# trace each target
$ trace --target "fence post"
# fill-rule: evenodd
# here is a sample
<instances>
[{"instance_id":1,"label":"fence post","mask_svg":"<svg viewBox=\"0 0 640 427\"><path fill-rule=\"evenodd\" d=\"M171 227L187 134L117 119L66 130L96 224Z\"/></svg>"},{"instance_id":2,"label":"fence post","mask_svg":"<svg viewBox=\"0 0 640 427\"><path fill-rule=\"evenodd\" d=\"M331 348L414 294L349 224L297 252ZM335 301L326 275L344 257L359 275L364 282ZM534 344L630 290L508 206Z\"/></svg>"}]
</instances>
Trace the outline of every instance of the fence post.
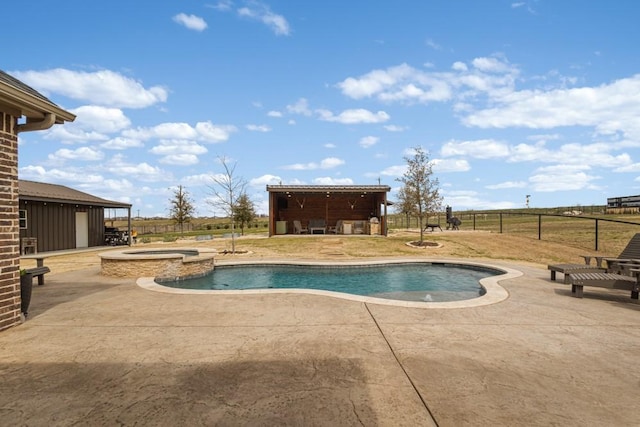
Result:
<instances>
[{"instance_id":1,"label":"fence post","mask_svg":"<svg viewBox=\"0 0 640 427\"><path fill-rule=\"evenodd\" d=\"M599 224L598 219L595 219L595 251L598 251L598 242L599 238L598 233L598 226Z\"/></svg>"},{"instance_id":2,"label":"fence post","mask_svg":"<svg viewBox=\"0 0 640 427\"><path fill-rule=\"evenodd\" d=\"M502 234L503 230L503 215L501 212L499 215L499 229L500 229L499 233Z\"/></svg>"},{"instance_id":3,"label":"fence post","mask_svg":"<svg viewBox=\"0 0 640 427\"><path fill-rule=\"evenodd\" d=\"M538 217L538 240L541 240L542 222L542 215L539 214Z\"/></svg>"}]
</instances>

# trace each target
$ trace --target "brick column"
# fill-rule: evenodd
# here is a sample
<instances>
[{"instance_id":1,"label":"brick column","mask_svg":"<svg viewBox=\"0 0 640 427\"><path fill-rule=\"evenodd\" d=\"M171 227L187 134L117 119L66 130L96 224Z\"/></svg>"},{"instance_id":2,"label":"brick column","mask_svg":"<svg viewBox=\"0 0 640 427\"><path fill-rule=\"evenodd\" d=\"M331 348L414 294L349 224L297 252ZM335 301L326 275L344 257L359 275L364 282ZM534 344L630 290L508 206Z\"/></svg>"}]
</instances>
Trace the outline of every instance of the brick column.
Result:
<instances>
[{"instance_id":1,"label":"brick column","mask_svg":"<svg viewBox=\"0 0 640 427\"><path fill-rule=\"evenodd\" d=\"M19 267L20 263L19 242L18 185L18 140L15 130L17 122L13 115L0 111L0 247L0 330L15 326L21 322L20 311L20 282Z\"/></svg>"}]
</instances>

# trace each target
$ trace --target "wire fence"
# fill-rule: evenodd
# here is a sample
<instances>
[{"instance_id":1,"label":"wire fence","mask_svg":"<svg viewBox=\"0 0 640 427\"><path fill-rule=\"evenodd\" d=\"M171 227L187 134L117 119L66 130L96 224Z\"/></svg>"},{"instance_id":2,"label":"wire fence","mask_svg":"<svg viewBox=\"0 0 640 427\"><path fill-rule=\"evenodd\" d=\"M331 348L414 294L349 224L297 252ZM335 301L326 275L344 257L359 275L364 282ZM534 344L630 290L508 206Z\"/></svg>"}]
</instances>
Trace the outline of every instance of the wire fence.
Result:
<instances>
[{"instance_id":1,"label":"wire fence","mask_svg":"<svg viewBox=\"0 0 640 427\"><path fill-rule=\"evenodd\" d=\"M493 213L458 213L454 215L463 222L459 230L470 230L503 233L516 234L539 240L551 241L565 245L583 248L600 252L616 254L621 251L633 235L640 232L640 223L621 219L612 219L579 215L508 212L497 212ZM388 225L390 229L411 228L419 227L418 218L394 215L388 218ZM444 215L436 215L423 222L423 228L428 223L440 224L443 229L446 225L446 219Z\"/></svg>"}]
</instances>

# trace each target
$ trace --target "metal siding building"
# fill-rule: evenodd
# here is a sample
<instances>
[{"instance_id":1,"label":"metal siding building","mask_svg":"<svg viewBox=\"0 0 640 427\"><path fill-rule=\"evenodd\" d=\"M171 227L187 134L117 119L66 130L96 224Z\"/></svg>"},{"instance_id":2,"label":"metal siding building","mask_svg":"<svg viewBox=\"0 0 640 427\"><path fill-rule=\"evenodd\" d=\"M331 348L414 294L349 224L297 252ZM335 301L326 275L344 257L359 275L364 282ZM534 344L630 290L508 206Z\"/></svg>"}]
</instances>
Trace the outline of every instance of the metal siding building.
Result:
<instances>
[{"instance_id":1,"label":"metal siding building","mask_svg":"<svg viewBox=\"0 0 640 427\"><path fill-rule=\"evenodd\" d=\"M105 244L105 208L118 209L127 209L127 218L130 218L130 204L116 202L104 199L60 185L41 183L19 179L20 239L31 238L37 239L37 251L40 252L101 246Z\"/></svg>"}]
</instances>

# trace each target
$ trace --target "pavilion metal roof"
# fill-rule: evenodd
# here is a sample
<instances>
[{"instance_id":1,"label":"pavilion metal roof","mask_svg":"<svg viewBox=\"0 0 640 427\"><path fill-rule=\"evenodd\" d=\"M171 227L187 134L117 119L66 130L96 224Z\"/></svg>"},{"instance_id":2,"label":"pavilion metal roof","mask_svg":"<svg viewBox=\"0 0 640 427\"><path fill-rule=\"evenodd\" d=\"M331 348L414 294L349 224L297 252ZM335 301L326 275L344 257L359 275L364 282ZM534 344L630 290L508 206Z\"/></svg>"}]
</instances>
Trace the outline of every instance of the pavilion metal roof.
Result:
<instances>
[{"instance_id":1,"label":"pavilion metal roof","mask_svg":"<svg viewBox=\"0 0 640 427\"><path fill-rule=\"evenodd\" d=\"M43 183L25 180L18 180L19 190L19 199L24 200L61 203L88 205L111 208L131 208L131 204L107 200L64 186L55 184Z\"/></svg>"},{"instance_id":2,"label":"pavilion metal roof","mask_svg":"<svg viewBox=\"0 0 640 427\"><path fill-rule=\"evenodd\" d=\"M382 185L267 185L266 188L269 193L284 193L288 192L293 193L354 193L358 192L385 193L391 190L390 186Z\"/></svg>"}]
</instances>

